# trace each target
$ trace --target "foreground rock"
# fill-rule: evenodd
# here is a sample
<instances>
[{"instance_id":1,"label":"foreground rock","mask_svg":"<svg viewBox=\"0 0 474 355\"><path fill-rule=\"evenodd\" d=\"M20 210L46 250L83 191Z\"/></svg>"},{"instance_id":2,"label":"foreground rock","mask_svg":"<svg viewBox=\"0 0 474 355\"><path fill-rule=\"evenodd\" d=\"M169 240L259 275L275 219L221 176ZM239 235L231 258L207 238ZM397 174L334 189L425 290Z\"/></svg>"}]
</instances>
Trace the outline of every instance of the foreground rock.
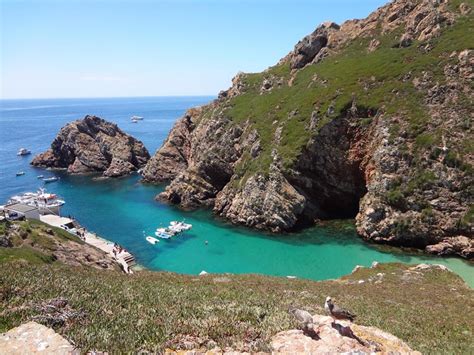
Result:
<instances>
[{"instance_id":1,"label":"foreground rock","mask_svg":"<svg viewBox=\"0 0 474 355\"><path fill-rule=\"evenodd\" d=\"M366 240L421 249L441 255L455 254L472 259L474 210L472 192L474 159L468 143L473 140L472 81L474 77L474 52L462 36L473 29L469 5L443 0L395 0L380 8L365 19L347 21L340 25L325 23L298 43L293 50L276 65L261 73L249 74L240 73L233 79L231 88L219 93L218 99L205 106L190 110L176 123L165 143L144 169L144 179L149 182L171 182L157 198L186 208L206 207L234 223L275 232L290 231L325 219L356 218L357 233Z\"/></svg>"},{"instance_id":2,"label":"foreground rock","mask_svg":"<svg viewBox=\"0 0 474 355\"><path fill-rule=\"evenodd\" d=\"M118 177L126 175L143 167L150 157L147 150L142 143L124 132L115 124L94 116L86 115L84 119L71 122L62 128L53 142L50 149L34 158L31 164L38 167L67 169L68 173L77 174L100 172L107 177Z\"/></svg>"},{"instance_id":3,"label":"foreground rock","mask_svg":"<svg viewBox=\"0 0 474 355\"><path fill-rule=\"evenodd\" d=\"M282 353L286 354L295 353L308 353L312 354L329 353L349 353L368 354L375 353L420 354L411 349L408 345L398 338L375 327L367 327L340 321L334 323L331 317L319 315L314 315L313 320L317 336L313 338L304 334L302 330L291 330L278 333L272 340L271 346L274 353Z\"/></svg>"},{"instance_id":4,"label":"foreground rock","mask_svg":"<svg viewBox=\"0 0 474 355\"><path fill-rule=\"evenodd\" d=\"M5 333L0 335L0 353L13 355L34 354L40 353L41 354L68 355L71 354L80 354L68 341L58 334L52 329L35 322L30 322L12 329Z\"/></svg>"},{"instance_id":5,"label":"foreground rock","mask_svg":"<svg viewBox=\"0 0 474 355\"><path fill-rule=\"evenodd\" d=\"M319 315L313 315L313 320L315 336L311 337L307 335L301 330L294 329L280 332L273 337L271 341L271 354L333 354L346 353L369 354L379 353L388 354L421 354L413 350L404 342L393 335L383 331L375 327L368 327L346 322L339 321L334 323L331 317ZM165 353L169 355L194 355L203 354L207 355L230 354L250 354L247 352L241 352L230 349L224 349L216 348L208 351L196 349L192 350L167 350ZM266 354L264 351L258 354Z\"/></svg>"}]
</instances>

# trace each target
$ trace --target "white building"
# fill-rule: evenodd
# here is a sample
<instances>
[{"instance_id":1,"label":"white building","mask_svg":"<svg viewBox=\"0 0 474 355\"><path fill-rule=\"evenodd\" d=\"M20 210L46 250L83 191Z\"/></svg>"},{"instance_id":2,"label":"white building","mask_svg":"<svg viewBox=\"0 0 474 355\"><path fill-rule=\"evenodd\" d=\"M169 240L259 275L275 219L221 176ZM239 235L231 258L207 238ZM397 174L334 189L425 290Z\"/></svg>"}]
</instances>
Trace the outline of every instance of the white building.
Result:
<instances>
[{"instance_id":1,"label":"white building","mask_svg":"<svg viewBox=\"0 0 474 355\"><path fill-rule=\"evenodd\" d=\"M6 218L11 220L22 219L24 218L29 219L33 219L40 220L40 214L38 208L33 206L26 205L26 204L17 203L2 207Z\"/></svg>"}]
</instances>

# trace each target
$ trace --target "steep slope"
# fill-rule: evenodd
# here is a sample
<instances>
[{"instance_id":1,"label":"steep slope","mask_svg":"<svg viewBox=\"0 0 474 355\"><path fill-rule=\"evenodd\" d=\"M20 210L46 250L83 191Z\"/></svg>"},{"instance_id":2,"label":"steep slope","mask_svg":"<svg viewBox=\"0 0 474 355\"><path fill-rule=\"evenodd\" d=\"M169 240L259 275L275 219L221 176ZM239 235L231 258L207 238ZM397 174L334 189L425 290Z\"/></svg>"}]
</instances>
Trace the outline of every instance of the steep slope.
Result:
<instances>
[{"instance_id":1,"label":"steep slope","mask_svg":"<svg viewBox=\"0 0 474 355\"><path fill-rule=\"evenodd\" d=\"M102 172L105 177L117 177L129 174L144 166L150 157L142 142L125 133L115 124L94 116L86 115L84 119L71 122L62 128L53 142L50 149L34 158L31 164L38 167L57 168L65 168L70 173L78 174L96 172Z\"/></svg>"},{"instance_id":2,"label":"steep slope","mask_svg":"<svg viewBox=\"0 0 474 355\"><path fill-rule=\"evenodd\" d=\"M219 92L218 99L208 105L190 110L176 124L166 141L144 169L144 180L150 182L171 182L158 197L186 208L212 207L217 214L239 224L277 232L290 230L323 219L355 217L359 234L367 240L423 248L438 254L458 254L467 258L474 257L473 230L473 120L474 35L473 1L396 0L380 8L365 19L348 21L341 25L326 22L298 43L293 50L275 66L256 74L238 73L230 90Z\"/></svg>"},{"instance_id":3,"label":"steep slope","mask_svg":"<svg viewBox=\"0 0 474 355\"><path fill-rule=\"evenodd\" d=\"M84 266L112 271L121 271L119 264L107 254L100 250L86 243L77 237L59 228L52 227L39 221L31 220L19 222L0 222L0 263L15 260L24 260L36 265L45 263L48 264L57 263L64 264L75 267Z\"/></svg>"},{"instance_id":4,"label":"steep slope","mask_svg":"<svg viewBox=\"0 0 474 355\"><path fill-rule=\"evenodd\" d=\"M371 327L372 332L360 332L365 328L355 324L350 327L375 353L374 346L384 353L393 353L393 339L380 339L381 329L403 339L413 349L430 353L472 353L473 347L470 335L474 330L474 326L468 310L474 307L474 292L456 275L438 266L418 265L382 264L372 268L359 268L351 274L340 279L319 282L254 275L220 275L192 276L161 272L142 271L129 275L115 271L106 271L92 268L93 264L68 263L81 255L72 249L69 258L52 261L46 259L32 258L31 254L14 252L15 248L0 247L0 333L27 322L35 321L53 328L83 352L133 353L140 352L163 353L165 349L199 349L200 353L213 348L251 352L268 351L272 348L290 353L299 352L301 344L308 344L315 353L336 351L330 345L337 346L340 352L360 351L360 344L347 337L335 336L328 317L316 317L315 326L320 335L321 347L310 338L293 329L299 325L288 311L291 305L313 313L324 314L323 302L329 294L342 306L357 314L357 323ZM36 226L30 225L32 234L37 232ZM10 340L0 336L0 343ZM349 348L342 345L353 342ZM27 239L35 239L30 234Z\"/></svg>"}]
</instances>

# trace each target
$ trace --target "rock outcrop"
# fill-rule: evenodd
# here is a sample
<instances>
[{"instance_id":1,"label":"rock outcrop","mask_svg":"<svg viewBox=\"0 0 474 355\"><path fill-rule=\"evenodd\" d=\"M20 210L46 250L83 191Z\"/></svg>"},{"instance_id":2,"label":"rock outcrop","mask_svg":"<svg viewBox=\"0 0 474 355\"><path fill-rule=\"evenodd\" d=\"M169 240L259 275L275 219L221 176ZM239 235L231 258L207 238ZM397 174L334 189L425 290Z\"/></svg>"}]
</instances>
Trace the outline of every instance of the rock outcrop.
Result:
<instances>
[{"instance_id":1,"label":"rock outcrop","mask_svg":"<svg viewBox=\"0 0 474 355\"><path fill-rule=\"evenodd\" d=\"M281 332L274 336L271 343L272 353L291 354L289 353L308 354L348 353L369 354L378 353L417 354L421 354L412 350L408 345L398 338L375 327L368 327L341 321L333 322L331 317L319 315L314 315L313 318L314 329L316 336L312 337L307 335L301 330L291 330Z\"/></svg>"},{"instance_id":2,"label":"rock outcrop","mask_svg":"<svg viewBox=\"0 0 474 355\"><path fill-rule=\"evenodd\" d=\"M313 315L314 332L314 336L309 336L302 330L294 329L280 332L272 337L270 346L271 348L271 354L338 354L342 353L373 354L381 353L384 354L410 354L417 355L422 353L413 350L404 342L393 335L383 331L375 327L369 327L341 321L334 322L331 317L320 315ZM174 351L176 350L167 349L164 354L171 355L214 355L231 354L238 355L249 354L249 352L242 352L229 349L223 350L217 347L208 351L200 349ZM269 354L264 352L258 354Z\"/></svg>"},{"instance_id":3,"label":"rock outcrop","mask_svg":"<svg viewBox=\"0 0 474 355\"><path fill-rule=\"evenodd\" d=\"M145 166L150 157L147 150L142 143L124 132L115 124L94 116L86 115L84 119L71 122L62 128L53 142L50 149L34 158L31 164L38 167L66 169L70 174L78 174L100 172L107 177L117 177L126 175Z\"/></svg>"},{"instance_id":4,"label":"rock outcrop","mask_svg":"<svg viewBox=\"0 0 474 355\"><path fill-rule=\"evenodd\" d=\"M454 1L396 0L380 8L365 19L348 21L340 25L325 23L297 44L294 49L275 66L256 74L239 73L233 80L231 89L220 92L216 100L205 106L190 110L176 124L165 143L144 169L144 179L149 182L171 182L158 198L187 208L210 207L217 214L235 223L276 232L286 231L312 224L322 219L355 218L358 234L365 239L380 243L420 248L439 255L456 254L472 259L472 241L474 237L473 168L472 140L474 57L473 42L464 35L474 29L472 12L468 3L458 7Z\"/></svg>"},{"instance_id":5,"label":"rock outcrop","mask_svg":"<svg viewBox=\"0 0 474 355\"><path fill-rule=\"evenodd\" d=\"M81 353L64 338L52 329L35 322L28 322L10 330L5 333L0 335L0 353L5 354L17 355L28 354L49 354L56 355L77 354Z\"/></svg>"}]
</instances>

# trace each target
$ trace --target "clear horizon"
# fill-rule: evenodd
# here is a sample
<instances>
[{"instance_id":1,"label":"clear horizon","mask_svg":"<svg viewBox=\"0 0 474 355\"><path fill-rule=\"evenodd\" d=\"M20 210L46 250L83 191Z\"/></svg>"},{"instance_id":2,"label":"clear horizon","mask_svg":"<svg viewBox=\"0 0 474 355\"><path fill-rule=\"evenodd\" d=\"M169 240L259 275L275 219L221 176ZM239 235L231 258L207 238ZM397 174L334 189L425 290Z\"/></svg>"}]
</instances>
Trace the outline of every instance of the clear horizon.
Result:
<instances>
[{"instance_id":1,"label":"clear horizon","mask_svg":"<svg viewBox=\"0 0 474 355\"><path fill-rule=\"evenodd\" d=\"M1 5L1 53L0 57L1 77L0 99L46 99L192 96L216 96L219 91L227 89L237 72L259 72L276 63L291 50L297 42L323 22L329 20L339 23L349 19L366 17L387 0L365 0L355 3L351 0L273 0L250 1L229 0L225 2L206 0L195 2L190 0L164 1L87 1L28 0L22 1L2 0Z\"/></svg>"},{"instance_id":2,"label":"clear horizon","mask_svg":"<svg viewBox=\"0 0 474 355\"><path fill-rule=\"evenodd\" d=\"M88 99L110 99L133 98L197 98L201 97L205 98L210 97L208 98L216 97L217 99L217 95L140 95L138 96L107 96L85 97L24 97L6 98L0 97L0 101L4 101L27 100L54 100L83 99L87 100Z\"/></svg>"}]
</instances>

